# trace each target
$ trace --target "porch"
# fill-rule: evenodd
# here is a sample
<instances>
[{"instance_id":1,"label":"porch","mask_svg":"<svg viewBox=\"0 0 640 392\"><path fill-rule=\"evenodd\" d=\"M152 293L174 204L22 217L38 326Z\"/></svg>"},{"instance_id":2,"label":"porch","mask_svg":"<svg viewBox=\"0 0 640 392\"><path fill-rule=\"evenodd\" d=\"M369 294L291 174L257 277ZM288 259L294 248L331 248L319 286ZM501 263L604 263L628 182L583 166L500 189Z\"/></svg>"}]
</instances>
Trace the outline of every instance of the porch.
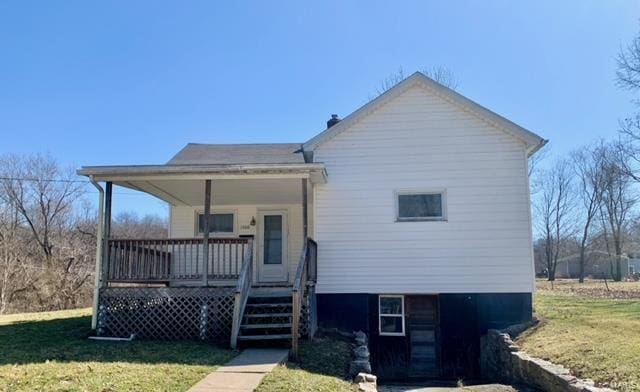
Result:
<instances>
[{"instance_id":1,"label":"porch","mask_svg":"<svg viewBox=\"0 0 640 392\"><path fill-rule=\"evenodd\" d=\"M168 165L133 167L88 167L78 172L89 177L101 194L99 208L100 218L96 289L94 301L94 325L98 335L124 337L135 333L139 338L158 339L194 339L228 341L231 347L236 347L239 341L268 340L290 340L295 355L299 336L313 336L315 329L315 293L317 248L309 222L314 184L325 181L326 175L321 164L283 164L279 165L215 165L210 166ZM142 239L138 238L112 238L110 227L114 185L147 193L168 203L170 208L169 238Z\"/></svg>"}]
</instances>

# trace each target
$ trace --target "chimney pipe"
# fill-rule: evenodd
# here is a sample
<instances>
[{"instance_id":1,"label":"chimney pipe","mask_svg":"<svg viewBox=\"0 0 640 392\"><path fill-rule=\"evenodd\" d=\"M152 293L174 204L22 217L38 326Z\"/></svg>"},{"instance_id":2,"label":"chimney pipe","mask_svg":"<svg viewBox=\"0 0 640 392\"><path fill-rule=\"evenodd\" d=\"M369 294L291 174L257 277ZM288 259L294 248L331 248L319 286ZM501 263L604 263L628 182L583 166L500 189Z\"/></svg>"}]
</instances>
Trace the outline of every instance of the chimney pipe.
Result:
<instances>
[{"instance_id":1,"label":"chimney pipe","mask_svg":"<svg viewBox=\"0 0 640 392\"><path fill-rule=\"evenodd\" d=\"M341 120L338 116L337 114L332 114L330 119L327 122L327 128L330 128L340 122Z\"/></svg>"}]
</instances>

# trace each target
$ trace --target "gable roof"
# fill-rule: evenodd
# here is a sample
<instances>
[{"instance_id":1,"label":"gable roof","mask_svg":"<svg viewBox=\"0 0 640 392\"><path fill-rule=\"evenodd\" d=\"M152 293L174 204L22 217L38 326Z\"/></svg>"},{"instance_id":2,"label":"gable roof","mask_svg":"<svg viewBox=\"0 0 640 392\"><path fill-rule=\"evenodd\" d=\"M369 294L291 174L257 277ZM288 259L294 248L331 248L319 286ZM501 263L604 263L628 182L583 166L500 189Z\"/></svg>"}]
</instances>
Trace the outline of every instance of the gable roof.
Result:
<instances>
[{"instance_id":1,"label":"gable roof","mask_svg":"<svg viewBox=\"0 0 640 392\"><path fill-rule=\"evenodd\" d=\"M171 159L167 163L167 165L224 165L247 164L301 164L305 163L300 143L249 144L205 144L189 143Z\"/></svg>"},{"instance_id":2,"label":"gable roof","mask_svg":"<svg viewBox=\"0 0 640 392\"><path fill-rule=\"evenodd\" d=\"M421 86L443 99L478 117L484 121L509 134L525 143L529 156L546 144L547 140L478 104L453 90L448 88L419 72L416 72L410 76L352 113L335 125L325 130L303 144L303 150L312 151L322 144L346 130L366 116L412 87Z\"/></svg>"}]
</instances>

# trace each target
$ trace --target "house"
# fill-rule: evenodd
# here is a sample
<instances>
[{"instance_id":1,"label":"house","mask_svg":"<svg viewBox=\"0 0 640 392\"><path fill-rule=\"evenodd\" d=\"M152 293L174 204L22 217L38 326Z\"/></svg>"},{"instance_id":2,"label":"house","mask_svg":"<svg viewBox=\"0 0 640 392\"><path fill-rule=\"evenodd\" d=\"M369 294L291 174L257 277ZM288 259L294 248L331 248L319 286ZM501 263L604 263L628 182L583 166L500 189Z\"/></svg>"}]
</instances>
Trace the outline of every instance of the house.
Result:
<instances>
[{"instance_id":1,"label":"house","mask_svg":"<svg viewBox=\"0 0 640 392\"><path fill-rule=\"evenodd\" d=\"M335 115L327 122L327 129L304 143L245 145L189 144L165 165L83 167L78 173L89 177L101 193L101 226L94 317L97 334L107 336L136 336L153 339L215 339L231 345L290 343L295 356L299 338L312 337L319 326L368 333L373 369L382 379L414 377L471 377L478 374L479 338L486 331L531 319L534 276L527 159L547 141L417 72L341 120ZM144 192L167 202L170 207L169 239L118 239L109 237L113 184Z\"/></svg>"},{"instance_id":2,"label":"house","mask_svg":"<svg viewBox=\"0 0 640 392\"><path fill-rule=\"evenodd\" d=\"M627 253L627 267L626 271L628 272L627 277L637 280L640 278L640 253L632 251L632 252Z\"/></svg>"},{"instance_id":3,"label":"house","mask_svg":"<svg viewBox=\"0 0 640 392\"><path fill-rule=\"evenodd\" d=\"M612 255L605 251L595 250L585 252L585 277L597 279L611 279L616 261L616 256ZM575 253L558 259L555 276L558 278L567 278L578 279L580 276L580 253ZM626 254L621 257L622 275L623 278L633 273L633 264Z\"/></svg>"}]
</instances>

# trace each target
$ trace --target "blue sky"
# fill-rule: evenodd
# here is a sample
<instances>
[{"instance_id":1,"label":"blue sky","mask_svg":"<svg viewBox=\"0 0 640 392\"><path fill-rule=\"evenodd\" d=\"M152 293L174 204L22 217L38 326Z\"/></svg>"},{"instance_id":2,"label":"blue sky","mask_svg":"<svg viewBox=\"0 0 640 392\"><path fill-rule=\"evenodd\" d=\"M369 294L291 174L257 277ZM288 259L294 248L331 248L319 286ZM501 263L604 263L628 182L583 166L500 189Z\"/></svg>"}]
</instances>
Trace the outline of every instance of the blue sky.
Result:
<instances>
[{"instance_id":1,"label":"blue sky","mask_svg":"<svg viewBox=\"0 0 640 392\"><path fill-rule=\"evenodd\" d=\"M640 31L640 2L634 1L367 1L278 2L148 1L5 1L0 2L0 153L49 152L67 166L163 163L187 142L303 142L321 130L330 113L347 114L364 104L385 77L401 67L408 73L425 67L446 66L456 74L462 94L551 140L554 154L563 154L596 137L613 137L618 120L633 111L630 94L615 87L615 54ZM161 211L160 204L119 189L114 210Z\"/></svg>"}]
</instances>

